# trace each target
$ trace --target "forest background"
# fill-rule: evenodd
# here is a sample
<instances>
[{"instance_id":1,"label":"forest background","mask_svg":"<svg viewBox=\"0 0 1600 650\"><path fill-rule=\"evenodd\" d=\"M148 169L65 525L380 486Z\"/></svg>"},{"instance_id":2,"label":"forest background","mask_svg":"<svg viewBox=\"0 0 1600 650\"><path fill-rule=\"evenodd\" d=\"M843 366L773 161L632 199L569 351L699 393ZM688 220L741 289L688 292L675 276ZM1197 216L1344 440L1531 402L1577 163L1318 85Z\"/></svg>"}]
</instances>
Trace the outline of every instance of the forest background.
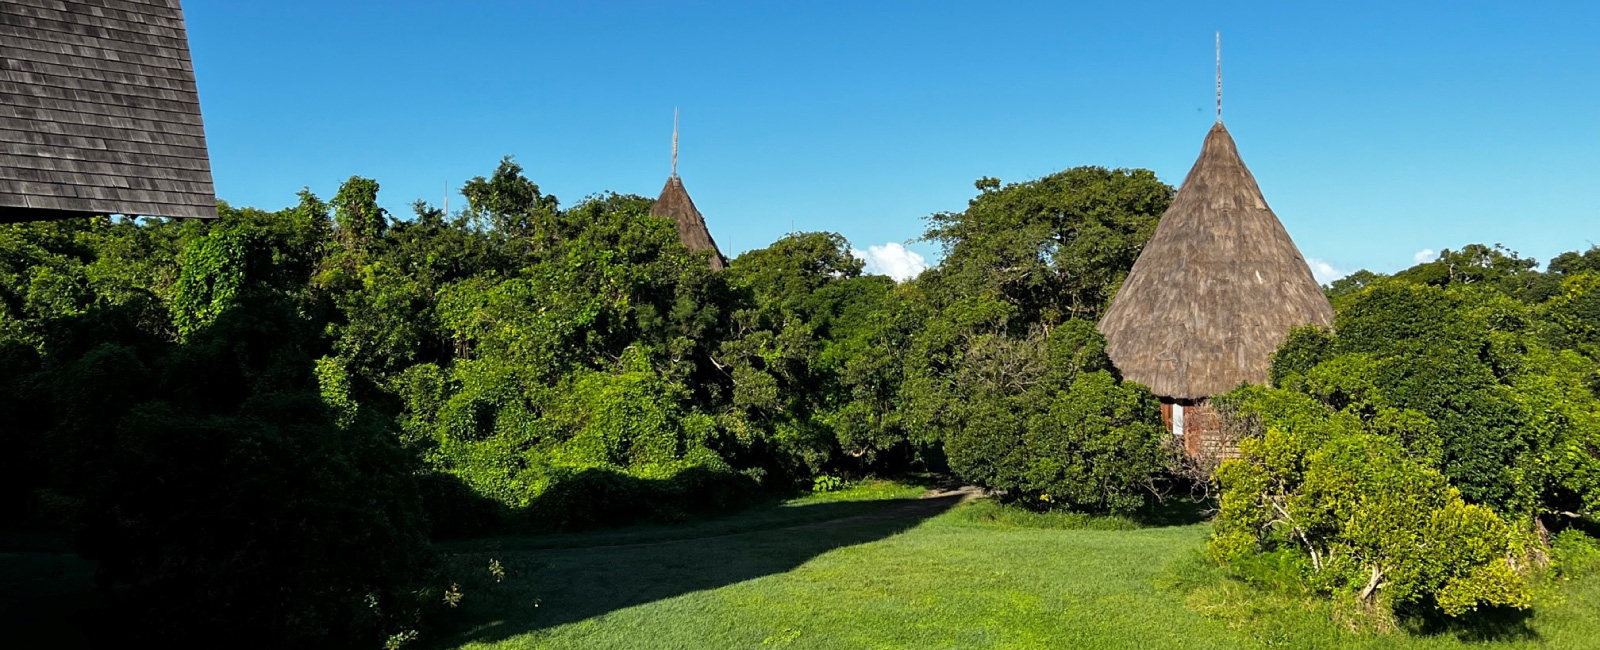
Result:
<instances>
[{"instance_id":1,"label":"forest background","mask_svg":"<svg viewBox=\"0 0 1600 650\"><path fill-rule=\"evenodd\" d=\"M1334 330L1296 330L1275 359L1272 387L1242 388L1219 401L1241 432L1243 457L1209 478L1176 454L1151 393L1119 377L1094 326L1174 195L1150 171L1080 167L1017 184L983 177L965 211L929 215L923 239L943 249L941 264L906 282L869 274L837 233L796 233L740 255L721 273L680 245L672 222L649 217L650 199L602 192L564 206L507 160L461 187L467 207L451 215L421 201L402 219L379 207L377 181L352 176L327 200L302 191L297 205L273 212L224 205L217 222L96 219L0 226L0 519L8 529L69 531L132 636L197 639L218 631L267 643L339 645L426 626L450 593L431 541L468 536L681 521L862 477L948 471L1018 507L1132 514L1172 495L1211 491L1218 496L1212 557L1243 572L1271 564L1322 593L1391 612L1525 608L1532 571L1595 550L1591 537L1600 490L1600 249L1562 254L1544 266L1496 246L1470 245L1389 277L1360 271L1327 287L1339 313Z\"/></svg>"}]
</instances>

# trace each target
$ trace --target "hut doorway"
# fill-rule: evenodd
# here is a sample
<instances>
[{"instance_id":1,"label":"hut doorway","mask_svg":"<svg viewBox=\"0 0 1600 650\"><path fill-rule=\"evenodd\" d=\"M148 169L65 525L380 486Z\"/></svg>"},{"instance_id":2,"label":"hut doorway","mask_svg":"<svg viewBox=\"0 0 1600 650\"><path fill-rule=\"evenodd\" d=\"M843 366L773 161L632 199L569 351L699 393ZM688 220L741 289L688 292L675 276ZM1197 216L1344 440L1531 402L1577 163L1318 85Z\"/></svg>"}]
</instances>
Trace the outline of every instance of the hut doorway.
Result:
<instances>
[{"instance_id":1,"label":"hut doorway","mask_svg":"<svg viewBox=\"0 0 1600 650\"><path fill-rule=\"evenodd\" d=\"M1180 400L1163 398L1162 403L1162 415L1164 424L1170 433L1181 442L1185 451L1192 459L1217 461L1238 456L1237 442L1225 434L1220 419L1213 406L1206 400Z\"/></svg>"}]
</instances>

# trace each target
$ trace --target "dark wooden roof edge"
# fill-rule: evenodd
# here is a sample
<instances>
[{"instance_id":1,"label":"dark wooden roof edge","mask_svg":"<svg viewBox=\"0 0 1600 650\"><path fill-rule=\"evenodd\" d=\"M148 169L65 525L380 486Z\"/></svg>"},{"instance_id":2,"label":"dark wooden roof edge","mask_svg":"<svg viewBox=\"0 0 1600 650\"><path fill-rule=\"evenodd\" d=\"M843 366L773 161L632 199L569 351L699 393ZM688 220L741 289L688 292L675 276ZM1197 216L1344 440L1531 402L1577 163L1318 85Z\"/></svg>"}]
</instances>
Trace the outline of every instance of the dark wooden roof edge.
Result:
<instances>
[{"instance_id":1,"label":"dark wooden roof edge","mask_svg":"<svg viewBox=\"0 0 1600 650\"><path fill-rule=\"evenodd\" d=\"M148 214L128 214L116 212L100 212L0 206L0 223L14 223L30 221L49 221L73 219L81 219L102 216L124 216L142 218L200 219L217 219L214 207L210 215L170 215Z\"/></svg>"},{"instance_id":2,"label":"dark wooden roof edge","mask_svg":"<svg viewBox=\"0 0 1600 650\"><path fill-rule=\"evenodd\" d=\"M175 218L216 218L217 210L208 149L189 49L186 25L179 0L0 0L0 221L73 218L107 214Z\"/></svg>"}]
</instances>

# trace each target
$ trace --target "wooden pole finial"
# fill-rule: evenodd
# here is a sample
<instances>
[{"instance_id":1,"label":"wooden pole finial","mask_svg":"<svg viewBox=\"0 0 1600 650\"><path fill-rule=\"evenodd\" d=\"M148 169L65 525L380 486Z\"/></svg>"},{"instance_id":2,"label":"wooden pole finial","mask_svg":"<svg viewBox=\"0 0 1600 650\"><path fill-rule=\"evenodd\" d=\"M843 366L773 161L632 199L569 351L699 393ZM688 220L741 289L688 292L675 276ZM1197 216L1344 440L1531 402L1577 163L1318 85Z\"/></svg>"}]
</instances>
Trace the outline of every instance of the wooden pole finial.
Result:
<instances>
[{"instance_id":1,"label":"wooden pole finial","mask_svg":"<svg viewBox=\"0 0 1600 650\"><path fill-rule=\"evenodd\" d=\"M1220 29L1216 33L1216 114L1218 123L1222 123L1222 73L1221 60Z\"/></svg>"},{"instance_id":2,"label":"wooden pole finial","mask_svg":"<svg viewBox=\"0 0 1600 650\"><path fill-rule=\"evenodd\" d=\"M674 125L672 143L672 155L671 176L675 178L677 175L676 170L678 154L678 107L674 108Z\"/></svg>"}]
</instances>

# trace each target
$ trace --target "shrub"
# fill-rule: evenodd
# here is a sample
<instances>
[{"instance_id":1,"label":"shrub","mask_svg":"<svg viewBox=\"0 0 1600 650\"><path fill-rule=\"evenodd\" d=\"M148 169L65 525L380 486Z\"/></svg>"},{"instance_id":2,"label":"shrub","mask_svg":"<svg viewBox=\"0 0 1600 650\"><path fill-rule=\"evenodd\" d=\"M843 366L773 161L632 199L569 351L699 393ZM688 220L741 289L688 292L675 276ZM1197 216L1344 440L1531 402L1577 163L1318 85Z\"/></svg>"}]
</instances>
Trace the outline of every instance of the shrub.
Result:
<instances>
[{"instance_id":1,"label":"shrub","mask_svg":"<svg viewBox=\"0 0 1600 650\"><path fill-rule=\"evenodd\" d=\"M1144 505L1155 482L1167 468L1165 433L1159 419L1159 405L1146 389L1123 383L1104 370L1076 376L1065 390L1051 395L1035 390L1010 399L975 395L964 428L945 441L952 468L965 479L982 486L1005 491L1008 499L1035 507L1067 507L1094 511L1129 512Z\"/></svg>"},{"instance_id":2,"label":"shrub","mask_svg":"<svg viewBox=\"0 0 1600 650\"><path fill-rule=\"evenodd\" d=\"M1530 595L1522 577L1509 562L1520 553L1518 537L1492 510L1466 503L1441 473L1416 461L1395 439L1365 431L1357 418L1336 413L1318 425L1289 430L1269 426L1264 435L1241 441L1240 458L1223 463L1218 478L1222 490L1215 534L1209 545L1213 556L1232 565L1251 566L1260 552L1293 553L1304 557L1303 581L1323 593L1341 593L1397 605L1426 604L1454 616L1486 604L1528 608Z\"/></svg>"},{"instance_id":3,"label":"shrub","mask_svg":"<svg viewBox=\"0 0 1600 650\"><path fill-rule=\"evenodd\" d=\"M1569 578L1578 577L1600 573L1600 541L1576 529L1569 528L1556 535L1551 541L1550 556L1551 565L1558 575Z\"/></svg>"},{"instance_id":4,"label":"shrub","mask_svg":"<svg viewBox=\"0 0 1600 650\"><path fill-rule=\"evenodd\" d=\"M1291 376L1305 373L1329 356L1332 350L1334 338L1330 330L1315 326L1305 326L1292 329L1281 346L1273 355L1270 373L1270 383L1275 386L1280 386Z\"/></svg>"},{"instance_id":5,"label":"shrub","mask_svg":"<svg viewBox=\"0 0 1600 650\"><path fill-rule=\"evenodd\" d=\"M846 486L844 480L838 477L830 475L815 476L812 487L812 491L818 493L834 492L842 489Z\"/></svg>"},{"instance_id":6,"label":"shrub","mask_svg":"<svg viewBox=\"0 0 1600 650\"><path fill-rule=\"evenodd\" d=\"M753 504L763 494L754 480L742 474L693 466L661 479L644 479L614 470L595 468L578 470L558 469L549 477L549 486L531 501L528 512L532 522L544 528L558 530L578 530L643 522L673 522L697 515L711 514Z\"/></svg>"}]
</instances>

